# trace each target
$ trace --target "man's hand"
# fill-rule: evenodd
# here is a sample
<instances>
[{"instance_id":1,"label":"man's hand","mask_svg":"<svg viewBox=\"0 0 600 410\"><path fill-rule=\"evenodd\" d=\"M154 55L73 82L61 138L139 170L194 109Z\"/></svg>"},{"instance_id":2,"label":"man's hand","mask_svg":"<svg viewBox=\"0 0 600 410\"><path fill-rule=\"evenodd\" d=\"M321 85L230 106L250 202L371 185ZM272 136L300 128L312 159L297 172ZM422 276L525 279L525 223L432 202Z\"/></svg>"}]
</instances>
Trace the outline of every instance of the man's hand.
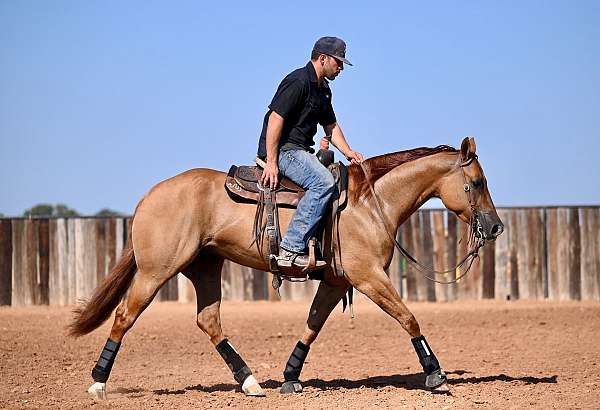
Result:
<instances>
[{"instance_id":1,"label":"man's hand","mask_svg":"<svg viewBox=\"0 0 600 410\"><path fill-rule=\"evenodd\" d=\"M358 152L351 150L346 153L346 159L350 161L353 164L359 164L364 161L364 158L362 154Z\"/></svg>"},{"instance_id":2,"label":"man's hand","mask_svg":"<svg viewBox=\"0 0 600 410\"><path fill-rule=\"evenodd\" d=\"M263 171L261 178L261 184L264 186L269 186L272 191L277 187L278 183L278 177L279 171L277 163L273 161L267 163Z\"/></svg>"}]
</instances>

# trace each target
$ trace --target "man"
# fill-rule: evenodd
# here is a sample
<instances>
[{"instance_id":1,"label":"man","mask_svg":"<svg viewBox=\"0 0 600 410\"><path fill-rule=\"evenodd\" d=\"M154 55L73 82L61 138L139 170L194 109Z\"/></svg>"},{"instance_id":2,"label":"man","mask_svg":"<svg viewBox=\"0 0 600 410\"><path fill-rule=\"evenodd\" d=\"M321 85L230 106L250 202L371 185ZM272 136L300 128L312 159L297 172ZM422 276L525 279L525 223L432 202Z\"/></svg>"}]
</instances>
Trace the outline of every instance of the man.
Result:
<instances>
[{"instance_id":1,"label":"man","mask_svg":"<svg viewBox=\"0 0 600 410\"><path fill-rule=\"evenodd\" d=\"M298 69L286 76L280 84L265 116L259 143L258 156L267 162L260 183L273 189L277 186L279 172L304 188L306 192L298 204L296 212L280 245L278 264L283 267L297 266L304 267L308 266L307 242L314 234L317 226L326 209L334 190L334 183L332 175L319 161L314 154L314 142L313 138L317 131L317 124L321 125L333 144L351 163L361 163L364 157L350 148L338 123L331 104L331 92L327 80L333 81L341 72L345 64L352 65L345 57L346 44L341 39L334 37L322 37L315 43L310 60L306 66ZM326 264L322 261L317 261L317 268Z\"/></svg>"}]
</instances>

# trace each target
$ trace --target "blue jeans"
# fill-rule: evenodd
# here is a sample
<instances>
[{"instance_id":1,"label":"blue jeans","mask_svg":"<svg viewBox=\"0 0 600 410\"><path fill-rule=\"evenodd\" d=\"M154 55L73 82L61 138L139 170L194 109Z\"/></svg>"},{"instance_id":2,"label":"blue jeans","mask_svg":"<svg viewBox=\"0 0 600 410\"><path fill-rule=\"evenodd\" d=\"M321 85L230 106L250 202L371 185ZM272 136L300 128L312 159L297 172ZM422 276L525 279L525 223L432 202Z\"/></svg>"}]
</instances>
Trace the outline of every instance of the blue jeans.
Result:
<instances>
[{"instance_id":1,"label":"blue jeans","mask_svg":"<svg viewBox=\"0 0 600 410\"><path fill-rule=\"evenodd\" d=\"M278 163L279 169L282 174L305 189L305 194L298 204L296 212L289 225L286 233L279 246L287 250L298 253L305 253L309 239L314 236L317 226L325 212L335 188L333 177L328 169L320 163L315 155L303 150L289 150L287 151L280 151Z\"/></svg>"}]
</instances>

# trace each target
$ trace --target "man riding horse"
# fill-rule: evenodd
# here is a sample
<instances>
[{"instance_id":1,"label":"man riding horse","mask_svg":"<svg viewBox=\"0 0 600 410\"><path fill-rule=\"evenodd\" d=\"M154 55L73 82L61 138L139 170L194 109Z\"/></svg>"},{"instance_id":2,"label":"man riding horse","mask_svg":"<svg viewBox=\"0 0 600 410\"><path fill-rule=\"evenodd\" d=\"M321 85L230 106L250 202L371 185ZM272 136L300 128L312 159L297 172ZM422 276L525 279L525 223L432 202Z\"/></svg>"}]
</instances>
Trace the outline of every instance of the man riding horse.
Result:
<instances>
[{"instance_id":1,"label":"man riding horse","mask_svg":"<svg viewBox=\"0 0 600 410\"><path fill-rule=\"evenodd\" d=\"M306 66L295 70L286 76L280 84L265 116L259 142L258 157L266 162L261 180L262 185L275 189L278 183L279 172L305 189L305 194L299 202L295 214L281 243L277 262L280 267L295 267L305 268L308 264L307 243L314 235L320 220L325 212L334 190L334 180L331 174L316 157L312 148L314 144L313 138L317 131L317 124L321 125L333 144L353 163L363 162L363 156L349 147L333 110L331 101L332 95L327 80L333 80L342 72L344 64L352 65L345 57L346 43L337 37L323 37L316 42L312 51L311 59ZM318 260L316 264L317 269L326 265L324 261Z\"/></svg>"}]
</instances>

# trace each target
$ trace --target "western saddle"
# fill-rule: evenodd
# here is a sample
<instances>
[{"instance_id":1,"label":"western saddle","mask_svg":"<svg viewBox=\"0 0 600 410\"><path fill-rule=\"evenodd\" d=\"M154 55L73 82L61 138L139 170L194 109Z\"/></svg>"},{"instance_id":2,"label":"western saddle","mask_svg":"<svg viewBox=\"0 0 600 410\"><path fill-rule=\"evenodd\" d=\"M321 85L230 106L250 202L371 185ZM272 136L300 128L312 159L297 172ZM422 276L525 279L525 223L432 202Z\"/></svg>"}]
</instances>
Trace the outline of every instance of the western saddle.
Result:
<instances>
[{"instance_id":1,"label":"western saddle","mask_svg":"<svg viewBox=\"0 0 600 410\"><path fill-rule=\"evenodd\" d=\"M317 158L332 172L336 186L328 215L321 222L318 238L312 238L309 242L309 265L303 269L294 267L289 268L278 267L277 260L281 235L279 224L278 207L295 208L305 192L303 188L287 178L282 177L277 188L273 190L262 185L260 181L265 163L257 157L257 166L231 166L225 181L225 188L233 201L245 203L257 203L257 208L253 228L253 242L257 247L260 255L266 260L269 271L273 274L273 288L278 289L284 279L292 281L304 281L308 277L312 279L322 279L326 267L315 271L316 257L316 252L320 252L321 256L332 260L331 267L335 276L344 276L340 263L335 261L334 242L338 240L337 224L340 213L346 205L347 199L348 174L346 166L339 162L333 164L333 151L321 149L317 154ZM265 234L268 241L268 255L264 255L262 250ZM325 243L331 245L326 249Z\"/></svg>"}]
</instances>

